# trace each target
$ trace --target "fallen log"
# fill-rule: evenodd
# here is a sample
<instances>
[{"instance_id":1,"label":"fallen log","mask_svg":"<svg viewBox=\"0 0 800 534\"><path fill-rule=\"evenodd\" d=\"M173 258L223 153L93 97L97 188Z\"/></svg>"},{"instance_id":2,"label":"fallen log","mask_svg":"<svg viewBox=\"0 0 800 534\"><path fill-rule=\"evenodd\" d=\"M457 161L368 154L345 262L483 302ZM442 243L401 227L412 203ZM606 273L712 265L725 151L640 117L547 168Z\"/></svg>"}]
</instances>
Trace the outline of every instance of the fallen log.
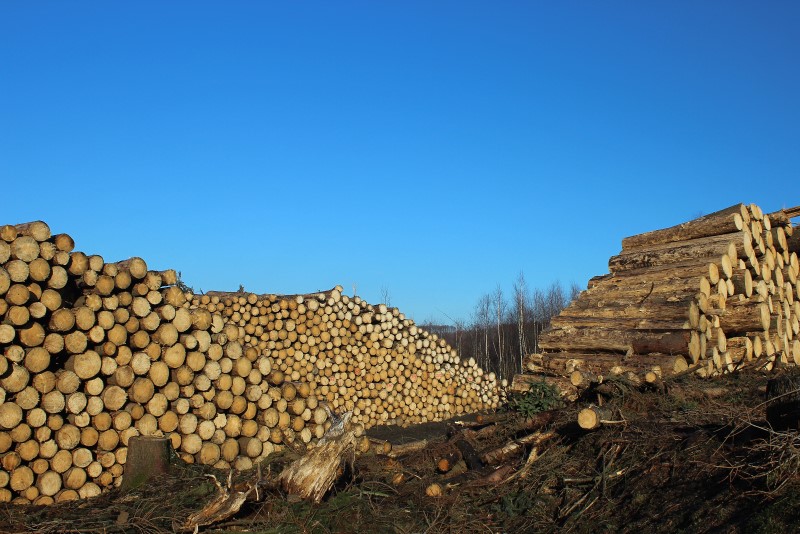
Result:
<instances>
[{"instance_id":1,"label":"fallen log","mask_svg":"<svg viewBox=\"0 0 800 534\"><path fill-rule=\"evenodd\" d=\"M461 454L463 460L469 470L478 469L482 468L484 464L474 447L465 438L461 437L454 442L454 444Z\"/></svg>"},{"instance_id":2,"label":"fallen log","mask_svg":"<svg viewBox=\"0 0 800 534\"><path fill-rule=\"evenodd\" d=\"M441 456L438 459L436 464L437 466L437 470L442 473L446 473L450 472L453 467L462 459L460 452L454 451Z\"/></svg>"},{"instance_id":3,"label":"fallen log","mask_svg":"<svg viewBox=\"0 0 800 534\"><path fill-rule=\"evenodd\" d=\"M526 447L531 446L537 447L556 436L555 431L548 431L546 432L536 432L514 440L502 446L486 452L481 455L481 460L488 465L498 464L519 453Z\"/></svg>"},{"instance_id":4,"label":"fallen log","mask_svg":"<svg viewBox=\"0 0 800 534\"><path fill-rule=\"evenodd\" d=\"M428 446L428 439L422 439L424 440L414 441L402 444L391 444L391 450L385 454L391 458L398 458L422 450Z\"/></svg>"},{"instance_id":5,"label":"fallen log","mask_svg":"<svg viewBox=\"0 0 800 534\"><path fill-rule=\"evenodd\" d=\"M613 413L609 408L595 406L591 406L581 410L578 415L577 420L579 427L586 430L593 430L599 428L602 424L607 423L613 420Z\"/></svg>"}]
</instances>

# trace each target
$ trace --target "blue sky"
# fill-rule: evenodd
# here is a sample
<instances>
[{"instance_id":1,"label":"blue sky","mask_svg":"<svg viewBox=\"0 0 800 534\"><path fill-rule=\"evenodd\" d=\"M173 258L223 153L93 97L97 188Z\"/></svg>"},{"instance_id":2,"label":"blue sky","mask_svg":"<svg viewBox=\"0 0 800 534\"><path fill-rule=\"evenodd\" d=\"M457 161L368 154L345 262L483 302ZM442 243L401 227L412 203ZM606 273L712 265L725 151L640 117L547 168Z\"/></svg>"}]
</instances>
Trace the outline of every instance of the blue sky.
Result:
<instances>
[{"instance_id":1,"label":"blue sky","mask_svg":"<svg viewBox=\"0 0 800 534\"><path fill-rule=\"evenodd\" d=\"M79 249L112 260L141 255L154 268L176 268L194 289L287 293L310 292L340 284L375 304L386 287L394 305L418 321L469 317L478 298L500 284L508 293L521 270L530 286L546 287L555 280L584 286L590 277L607 272L607 258L619 251L622 237L673 224L741 202L759 204L766 212L800 204L800 32L799 2L459 2L3 2L0 6L0 178L3 194L0 224L45 219L55 232L71 233Z\"/></svg>"}]
</instances>

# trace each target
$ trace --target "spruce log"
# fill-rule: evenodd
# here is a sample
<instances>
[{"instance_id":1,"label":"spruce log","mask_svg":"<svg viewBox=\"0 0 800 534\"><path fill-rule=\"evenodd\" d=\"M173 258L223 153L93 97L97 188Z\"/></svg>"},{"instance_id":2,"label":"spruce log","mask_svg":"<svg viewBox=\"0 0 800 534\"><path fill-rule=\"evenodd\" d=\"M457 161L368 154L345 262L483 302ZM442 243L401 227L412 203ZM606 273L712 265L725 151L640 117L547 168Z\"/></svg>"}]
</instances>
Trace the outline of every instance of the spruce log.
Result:
<instances>
[{"instance_id":1,"label":"spruce log","mask_svg":"<svg viewBox=\"0 0 800 534\"><path fill-rule=\"evenodd\" d=\"M19 236L10 244L11 254L11 258L20 260L26 263L30 263L39 256L40 248L39 244L32 236Z\"/></svg>"},{"instance_id":2,"label":"spruce log","mask_svg":"<svg viewBox=\"0 0 800 534\"><path fill-rule=\"evenodd\" d=\"M571 304L581 307L587 307L593 304L600 305L619 303L637 303L654 302L659 303L676 301L691 298L699 292L709 297L711 293L711 285L708 277L703 275L692 275L683 277L671 278L649 279L641 280L641 277L616 277L597 282L589 289L581 293Z\"/></svg>"},{"instance_id":3,"label":"spruce log","mask_svg":"<svg viewBox=\"0 0 800 534\"><path fill-rule=\"evenodd\" d=\"M751 234L745 231L740 233L701 238L645 248L640 248L611 257L608 264L611 273L618 273L634 269L648 268L654 266L669 265L688 261L707 262L726 254L733 260L740 256L745 255L750 249Z\"/></svg>"},{"instance_id":4,"label":"spruce log","mask_svg":"<svg viewBox=\"0 0 800 534\"><path fill-rule=\"evenodd\" d=\"M767 303L755 301L751 299L744 300L731 300L726 304L726 308L719 316L719 327L727 334L743 334L749 332L761 330L767 331L770 326L770 311Z\"/></svg>"},{"instance_id":5,"label":"spruce log","mask_svg":"<svg viewBox=\"0 0 800 534\"><path fill-rule=\"evenodd\" d=\"M551 319L551 328L567 328L571 327L578 328L622 328L636 330L655 330L664 331L697 330L700 319L699 314L692 318L688 317L682 320L664 320L657 318L636 318L637 312L646 312L647 308L623 308L620 318L613 315L616 310L600 309L596 317L587 312L579 316L567 315L560 315ZM642 316L648 313L641 313ZM690 315L687 310L686 315Z\"/></svg>"},{"instance_id":6,"label":"spruce log","mask_svg":"<svg viewBox=\"0 0 800 534\"><path fill-rule=\"evenodd\" d=\"M594 277L588 282L588 288L591 289L599 285L608 287L644 284L654 282L658 285L664 281L683 279L696 279L708 277L709 263L714 259L702 258L702 259L629 270L617 273L611 273Z\"/></svg>"},{"instance_id":7,"label":"spruce log","mask_svg":"<svg viewBox=\"0 0 800 534\"><path fill-rule=\"evenodd\" d=\"M628 302L599 302L593 306L581 306L581 296L563 310L557 317L592 318L612 318L649 320L677 323L688 321L695 327L699 319L700 310L699 303L707 304L707 297L697 294L682 296L675 296L674 300L651 301L645 298L634 303Z\"/></svg>"},{"instance_id":8,"label":"spruce log","mask_svg":"<svg viewBox=\"0 0 800 534\"><path fill-rule=\"evenodd\" d=\"M604 328L577 328L567 327L547 331L541 334L538 345L541 350L560 351L584 351L591 350L641 354L653 353L691 355L696 359L699 355L699 344L700 340L695 332L683 331L635 330Z\"/></svg>"},{"instance_id":9,"label":"spruce log","mask_svg":"<svg viewBox=\"0 0 800 534\"><path fill-rule=\"evenodd\" d=\"M750 221L750 217L747 206L743 204L737 204L727 208L665 229L661 229L627 237L622 240L623 251L637 248L682 241L737 232L743 230Z\"/></svg>"},{"instance_id":10,"label":"spruce log","mask_svg":"<svg viewBox=\"0 0 800 534\"><path fill-rule=\"evenodd\" d=\"M148 271L146 262L141 257L132 257L128 259L114 263L118 272L124 271L129 273L134 279L139 280L144 279Z\"/></svg>"}]
</instances>

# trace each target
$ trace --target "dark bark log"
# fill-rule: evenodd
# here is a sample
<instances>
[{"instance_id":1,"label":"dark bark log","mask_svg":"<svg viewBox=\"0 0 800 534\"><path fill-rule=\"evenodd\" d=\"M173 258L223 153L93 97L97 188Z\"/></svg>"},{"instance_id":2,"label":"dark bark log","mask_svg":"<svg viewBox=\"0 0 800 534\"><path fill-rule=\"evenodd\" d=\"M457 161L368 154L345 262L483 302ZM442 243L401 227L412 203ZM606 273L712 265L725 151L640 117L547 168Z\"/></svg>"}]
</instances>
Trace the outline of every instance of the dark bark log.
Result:
<instances>
[{"instance_id":1,"label":"dark bark log","mask_svg":"<svg viewBox=\"0 0 800 534\"><path fill-rule=\"evenodd\" d=\"M792 374L773 378L768 381L766 394L767 400L767 406L766 410L767 420L774 430L797 429L800 425L800 376Z\"/></svg>"},{"instance_id":2,"label":"dark bark log","mask_svg":"<svg viewBox=\"0 0 800 534\"><path fill-rule=\"evenodd\" d=\"M483 468L484 464L474 448L465 438L459 438L454 443L455 447L459 450L463 459L470 470Z\"/></svg>"}]
</instances>

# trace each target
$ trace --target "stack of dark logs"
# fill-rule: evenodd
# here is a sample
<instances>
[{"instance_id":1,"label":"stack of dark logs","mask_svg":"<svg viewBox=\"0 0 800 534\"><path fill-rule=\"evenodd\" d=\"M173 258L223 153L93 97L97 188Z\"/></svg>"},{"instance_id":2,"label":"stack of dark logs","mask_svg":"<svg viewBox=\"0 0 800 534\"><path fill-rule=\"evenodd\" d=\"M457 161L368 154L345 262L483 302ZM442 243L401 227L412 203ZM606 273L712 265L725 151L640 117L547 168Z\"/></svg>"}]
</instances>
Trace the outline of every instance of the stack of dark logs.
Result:
<instances>
[{"instance_id":1,"label":"stack of dark logs","mask_svg":"<svg viewBox=\"0 0 800 534\"><path fill-rule=\"evenodd\" d=\"M234 311L240 296L221 307L219 297L196 297L180 288L175 271L152 271L140 257L111 263L98 256L75 251L73 238L66 234L52 235L48 224L40 221L0 228L0 501L43 504L93 496L120 482L131 436L167 436L183 461L243 469L285 445L313 444L329 428L329 409L359 411L364 423L395 419L394 399L401 396L417 404L416 417L443 417L466 410L477 397L496 407L494 382L470 365L449 359L449 347L406 321L395 311L346 300L338 289L309 299L272 297L264 312L271 322L252 324L262 307L245 316ZM357 370L373 373L367 389L385 404L345 395L353 380L363 382ZM393 330L397 321L417 336L396 336ZM348 305L358 305L363 312L343 311ZM386 364L371 365L373 358Z\"/></svg>"},{"instance_id":2,"label":"stack of dark logs","mask_svg":"<svg viewBox=\"0 0 800 534\"><path fill-rule=\"evenodd\" d=\"M799 273L800 233L790 220L800 214L800 207L764 215L759 206L739 204L679 225L622 239L622 252L609 260L609 274L592 278L588 287L553 321L550 329L542 334L539 341L540 354L529 355L524 362L526 374L516 376L511 391L525 391L538 374L559 385L566 396L574 396L581 387L602 381L604 376L624 375L632 380L653 382L676 373L693 372L708 377L747 367L770 370L777 366L800 364L800 290Z\"/></svg>"}]
</instances>

